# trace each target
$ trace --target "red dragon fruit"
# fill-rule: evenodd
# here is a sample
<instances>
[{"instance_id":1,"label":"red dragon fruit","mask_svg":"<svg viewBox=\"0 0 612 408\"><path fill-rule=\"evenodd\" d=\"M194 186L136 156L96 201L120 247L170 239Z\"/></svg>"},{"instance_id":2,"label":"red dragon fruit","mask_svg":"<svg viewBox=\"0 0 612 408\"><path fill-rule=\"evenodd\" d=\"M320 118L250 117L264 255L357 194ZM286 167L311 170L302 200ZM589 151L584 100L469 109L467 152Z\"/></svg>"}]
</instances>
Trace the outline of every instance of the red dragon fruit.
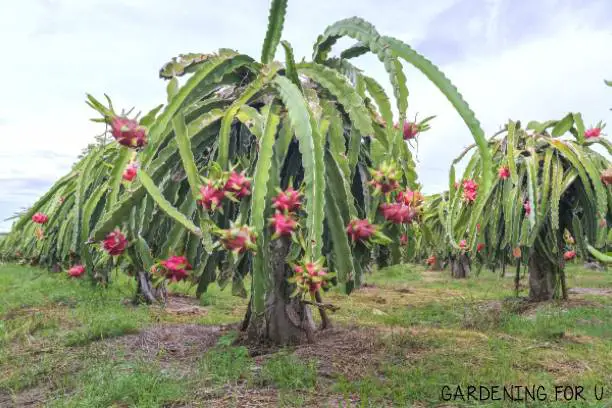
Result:
<instances>
[{"instance_id":1,"label":"red dragon fruit","mask_svg":"<svg viewBox=\"0 0 612 408\"><path fill-rule=\"evenodd\" d=\"M386 194L399 188L398 178L399 174L395 166L392 164L384 162L378 169L370 169L370 173L372 178L369 182L370 185L374 187L374 195L378 195L380 193Z\"/></svg>"},{"instance_id":2,"label":"red dragon fruit","mask_svg":"<svg viewBox=\"0 0 612 408\"><path fill-rule=\"evenodd\" d=\"M347 233L353 242L360 241L366 241L374 234L376 230L375 226L370 223L367 219L352 219L349 223L346 229Z\"/></svg>"},{"instance_id":3,"label":"red dragon fruit","mask_svg":"<svg viewBox=\"0 0 612 408\"><path fill-rule=\"evenodd\" d=\"M409 140L413 139L417 136L419 132L419 128L417 124L413 122L406 122L408 121L404 122L403 135L404 140Z\"/></svg>"},{"instance_id":4,"label":"red dragon fruit","mask_svg":"<svg viewBox=\"0 0 612 408\"><path fill-rule=\"evenodd\" d=\"M224 187L224 191L234 196L238 199L241 199L251 194L250 193L251 183L249 179L245 177L244 172L238 173L232 170Z\"/></svg>"},{"instance_id":5,"label":"red dragon fruit","mask_svg":"<svg viewBox=\"0 0 612 408\"><path fill-rule=\"evenodd\" d=\"M477 252L481 252L485 247L485 244L483 243L478 243L477 246Z\"/></svg>"},{"instance_id":6,"label":"red dragon fruit","mask_svg":"<svg viewBox=\"0 0 612 408\"><path fill-rule=\"evenodd\" d=\"M595 138L599 137L601 134L601 128L597 127L593 127L595 128L591 128L586 130L585 129L584 136L586 139Z\"/></svg>"},{"instance_id":7,"label":"red dragon fruit","mask_svg":"<svg viewBox=\"0 0 612 408\"><path fill-rule=\"evenodd\" d=\"M407 188L407 190L399 192L396 199L397 202L402 202L406 205L417 207L423 202L424 198L422 194L418 191L413 191Z\"/></svg>"},{"instance_id":8,"label":"red dragon fruit","mask_svg":"<svg viewBox=\"0 0 612 408\"><path fill-rule=\"evenodd\" d=\"M201 205L208 210L214 210L219 207L221 203L225 196L223 188L218 185L220 183L216 183L210 180L204 185L200 186L200 198L197 202Z\"/></svg>"},{"instance_id":9,"label":"red dragon fruit","mask_svg":"<svg viewBox=\"0 0 612 408\"><path fill-rule=\"evenodd\" d=\"M111 128L112 134L119 144L131 148L139 148L145 145L147 142L146 128L140 125L135 120L116 116L111 119Z\"/></svg>"},{"instance_id":10,"label":"red dragon fruit","mask_svg":"<svg viewBox=\"0 0 612 408\"><path fill-rule=\"evenodd\" d=\"M31 218L33 222L39 224L43 224L47 223L49 219L47 215L43 213L39 212L37 212Z\"/></svg>"},{"instance_id":11,"label":"red dragon fruit","mask_svg":"<svg viewBox=\"0 0 612 408\"><path fill-rule=\"evenodd\" d=\"M529 200L525 200L523 205L525 212L526 215L530 215L531 211L531 208Z\"/></svg>"},{"instance_id":12,"label":"red dragon fruit","mask_svg":"<svg viewBox=\"0 0 612 408\"><path fill-rule=\"evenodd\" d=\"M291 187L289 187L284 191L280 191L277 196L273 200L273 206L277 211L286 212L293 212L298 211L301 207L301 193L295 190Z\"/></svg>"},{"instance_id":13,"label":"red dragon fruit","mask_svg":"<svg viewBox=\"0 0 612 408\"><path fill-rule=\"evenodd\" d=\"M574 259L576 256L576 252L572 250L569 250L565 252L563 256L564 256L564 260L568 261Z\"/></svg>"},{"instance_id":14,"label":"red dragon fruit","mask_svg":"<svg viewBox=\"0 0 612 408\"><path fill-rule=\"evenodd\" d=\"M164 268L157 269L155 270L159 271L163 269L163 275L168 279L174 282L180 281L185 279L189 276L188 270L192 270L192 267L185 256L178 256L174 255L176 256L171 256L165 260L160 261L160 265Z\"/></svg>"},{"instance_id":15,"label":"red dragon fruit","mask_svg":"<svg viewBox=\"0 0 612 408\"><path fill-rule=\"evenodd\" d=\"M335 274L328 273L327 269L323 267L323 261L320 260L316 262L309 262L305 261L293 267L294 272L294 276L287 280L291 283L295 283L297 287L294 295L301 293L308 293L312 296L322 288L325 288L328 284L329 279Z\"/></svg>"},{"instance_id":16,"label":"red dragon fruit","mask_svg":"<svg viewBox=\"0 0 612 408\"><path fill-rule=\"evenodd\" d=\"M601 172L601 180L606 186L611 184L612 182L612 168L609 168Z\"/></svg>"},{"instance_id":17,"label":"red dragon fruit","mask_svg":"<svg viewBox=\"0 0 612 408\"><path fill-rule=\"evenodd\" d=\"M69 276L74 277L79 277L84 274L85 270L85 266L84 266L80 264L76 264L78 265L73 265L67 272Z\"/></svg>"},{"instance_id":18,"label":"red dragon fruit","mask_svg":"<svg viewBox=\"0 0 612 408\"><path fill-rule=\"evenodd\" d=\"M408 206L403 203L399 203L385 203L381 204L379 208L385 219L393 223L398 224L410 223L416 215L416 210Z\"/></svg>"},{"instance_id":19,"label":"red dragon fruit","mask_svg":"<svg viewBox=\"0 0 612 408\"><path fill-rule=\"evenodd\" d=\"M136 177L137 173L138 165L135 163L130 163L125 169L122 176L123 180L130 182Z\"/></svg>"},{"instance_id":20,"label":"red dragon fruit","mask_svg":"<svg viewBox=\"0 0 612 408\"><path fill-rule=\"evenodd\" d=\"M121 255L124 251L127 245L127 240L124 234L117 228L115 230L109 233L106 237L103 242L103 246L104 250L108 252L112 256L116 256Z\"/></svg>"},{"instance_id":21,"label":"red dragon fruit","mask_svg":"<svg viewBox=\"0 0 612 408\"><path fill-rule=\"evenodd\" d=\"M463 197L465 201L470 202L474 202L476 198L477 194L478 185L474 180L470 179L463 181Z\"/></svg>"},{"instance_id":22,"label":"red dragon fruit","mask_svg":"<svg viewBox=\"0 0 612 408\"><path fill-rule=\"evenodd\" d=\"M501 180L505 180L509 178L510 176L510 171L508 167L507 166L503 166L498 169L498 175Z\"/></svg>"},{"instance_id":23,"label":"red dragon fruit","mask_svg":"<svg viewBox=\"0 0 612 408\"><path fill-rule=\"evenodd\" d=\"M426 263L427 265L432 266L436 264L437 259L435 255L431 255L431 256L427 258Z\"/></svg>"},{"instance_id":24,"label":"red dragon fruit","mask_svg":"<svg viewBox=\"0 0 612 408\"><path fill-rule=\"evenodd\" d=\"M221 245L227 250L234 252L236 255L241 254L249 250L256 251L256 235L252 228L246 225L239 226L233 225L230 229L220 230L216 233L220 236Z\"/></svg>"},{"instance_id":25,"label":"red dragon fruit","mask_svg":"<svg viewBox=\"0 0 612 408\"><path fill-rule=\"evenodd\" d=\"M297 221L294 218L290 213L284 213L277 210L274 215L270 220L270 225L274 231L271 239L276 239L282 236L291 236L296 229L298 225Z\"/></svg>"}]
</instances>

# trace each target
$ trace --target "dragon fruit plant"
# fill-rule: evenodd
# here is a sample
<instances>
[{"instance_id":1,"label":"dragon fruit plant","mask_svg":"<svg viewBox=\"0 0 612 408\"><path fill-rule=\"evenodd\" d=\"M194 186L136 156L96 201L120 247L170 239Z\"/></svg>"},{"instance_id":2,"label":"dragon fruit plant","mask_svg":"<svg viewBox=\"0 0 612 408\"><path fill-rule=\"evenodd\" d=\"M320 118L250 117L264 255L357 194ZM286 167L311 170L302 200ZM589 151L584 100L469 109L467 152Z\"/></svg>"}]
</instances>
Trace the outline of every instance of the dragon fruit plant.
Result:
<instances>
[{"instance_id":1,"label":"dragon fruit plant","mask_svg":"<svg viewBox=\"0 0 612 408\"><path fill-rule=\"evenodd\" d=\"M470 261L480 262L478 268L488 264L492 269L501 264L503 274L508 264L516 267L515 289L518 293L521 268L527 268L529 275L529 297L536 301L567 297L567 286L564 267L566 262L579 256L585 258L598 258L607 241L607 227L612 220L608 177L610 161L591 147L598 144L609 150L611 146L601 131L605 126L601 123L590 129L586 129L580 113L570 113L559 121L531 122L524 128L517 122L511 121L489 141L491 162L484 166L485 159L479 150L473 154L463 176L463 191L453 188L455 181L454 167L473 147L468 148L452 164L450 176L450 190L443 194L441 204L430 210L439 215L445 235L437 237L454 248L449 256L454 269L469 269ZM467 239L468 256L462 256L461 239ZM484 171L485 167L497 169L497 177ZM487 178L493 179L489 188L483 181ZM425 227L433 227L432 222L425 222ZM439 216L426 214L428 220Z\"/></svg>"},{"instance_id":2,"label":"dragon fruit plant","mask_svg":"<svg viewBox=\"0 0 612 408\"><path fill-rule=\"evenodd\" d=\"M421 217L419 207L398 198L399 190L419 190L414 162L403 132L409 98L401 62L411 64L425 74L451 102L470 129L485 158L489 154L488 143L474 115L457 90L435 65L398 39L379 34L373 25L355 16L330 25L316 40L311 61L296 62L291 45L281 39L288 0L272 0L266 35L259 60L227 48L214 53L180 55L163 66L159 76L167 80L168 102L142 116L115 112L109 98L107 107L88 95L88 103L103 116L95 121L107 124L113 139L93 150L24 215L28 220L38 210L50 215L41 252L27 252L43 262L82 263L91 277L106 276L112 266L119 266L137 278L139 291L149 300L156 297L150 283L157 275L196 282L198 296L214 281L223 287L230 283L234 294L251 298L243 326L251 338L280 344L295 343L312 337L314 326L310 306L322 314L328 309L321 296L326 275L346 293L359 286L372 256L363 240L378 248L387 248L375 242L378 230L393 241L388 245L392 260L399 260L400 247L413 252L419 237L415 221ZM390 98L379 83L356 68L350 58L364 52L374 52L383 63L396 98ZM298 283L287 279L297 276L293 265L303 265L308 292L291 297ZM26 222L18 220L14 234L1 243L9 255L21 247L19 228ZM332 46L343 36L359 42L337 58L330 55ZM129 161L137 162L136 176L128 183L122 178ZM367 220L375 227L372 236L363 222L347 232L351 220ZM317 276L311 275L306 265L326 259L317 266ZM280 45L285 63L273 60ZM479 180L479 190L488 191L487 178ZM250 292L244 286L244 277L251 274ZM118 228L126 242L117 236L107 237ZM174 262L171 256L185 256L186 262ZM408 245L400 246L400 237L406 233ZM179 85L178 76L189 76ZM399 115L394 118L391 102ZM397 122L398 128L383 125ZM307 299L314 290L315 301ZM60 227L56 219L67 220ZM58 196L66 200L58 206Z\"/></svg>"}]
</instances>

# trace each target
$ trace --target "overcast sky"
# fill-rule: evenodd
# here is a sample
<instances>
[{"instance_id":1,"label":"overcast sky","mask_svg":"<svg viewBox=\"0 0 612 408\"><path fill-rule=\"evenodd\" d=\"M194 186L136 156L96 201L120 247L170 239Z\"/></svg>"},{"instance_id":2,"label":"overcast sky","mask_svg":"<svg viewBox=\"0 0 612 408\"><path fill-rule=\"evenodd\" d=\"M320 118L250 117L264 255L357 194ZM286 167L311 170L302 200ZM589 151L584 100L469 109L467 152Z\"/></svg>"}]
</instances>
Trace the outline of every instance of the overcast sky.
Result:
<instances>
[{"instance_id":1,"label":"overcast sky","mask_svg":"<svg viewBox=\"0 0 612 408\"><path fill-rule=\"evenodd\" d=\"M99 97L109 93L116 105L146 111L165 100L165 83L157 77L159 68L174 55L187 52L210 52L225 46L258 57L267 22L268 0L122 0L0 0L0 43L2 87L0 91L0 231L7 230L12 222L1 222L21 208L31 205L55 180L67 172L81 150L103 129L87 120L95 113L84 103L85 91ZM290 0L283 38L292 43L298 59L311 57L313 42L326 26L342 18L358 15L372 22L381 33L402 39L441 67L466 98L488 134L496 131L509 118L526 121L559 118L569 111L581 111L587 125L611 119L612 90L603 84L604 77L612 80L612 0L431 0L427 1L371 0ZM418 171L426 194L446 188L449 161L471 142L471 136L446 99L417 71L408 67L409 117L437 115L430 131L420 136L418 151ZM365 56L355 62L385 85L388 79L377 58Z\"/></svg>"}]
</instances>

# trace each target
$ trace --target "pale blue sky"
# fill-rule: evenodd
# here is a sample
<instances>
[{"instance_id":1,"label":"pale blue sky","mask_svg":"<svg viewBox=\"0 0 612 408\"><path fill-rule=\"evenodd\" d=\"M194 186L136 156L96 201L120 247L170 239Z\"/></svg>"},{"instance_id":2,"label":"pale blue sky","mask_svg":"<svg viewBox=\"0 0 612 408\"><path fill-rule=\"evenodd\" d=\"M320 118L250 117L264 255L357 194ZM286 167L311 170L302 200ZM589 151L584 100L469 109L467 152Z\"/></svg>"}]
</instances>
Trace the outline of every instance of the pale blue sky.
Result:
<instances>
[{"instance_id":1,"label":"pale blue sky","mask_svg":"<svg viewBox=\"0 0 612 408\"><path fill-rule=\"evenodd\" d=\"M158 0L23 0L0 2L0 53L4 56L0 71L3 82L0 100L0 231L10 228L10 223L1 220L32 203L58 178L67 172L81 149L103 130L87 120L93 115L84 103L85 91L100 97L106 91L118 106L132 107L145 111L165 101L165 83L158 79L158 68L171 57L183 52L208 52L227 46L258 58L267 20L268 0L177 0L173 2ZM463 93L488 133L495 132L507 119L542 120L559 117L569 111L581 111L588 125L611 118L612 90L603 85L603 79L612 77L612 1L606 0L433 0L426 1L368 0L290 0L284 38L292 43L298 57L310 57L314 40L331 22L357 14L375 24L381 33L401 38L440 66ZM410 117L438 114L430 132L421 135L418 152L419 177L427 193L441 190L446 186L449 161L471 142L470 135L448 102L416 71L409 68ZM374 57L360 57L357 64L386 84L384 69Z\"/></svg>"}]
</instances>

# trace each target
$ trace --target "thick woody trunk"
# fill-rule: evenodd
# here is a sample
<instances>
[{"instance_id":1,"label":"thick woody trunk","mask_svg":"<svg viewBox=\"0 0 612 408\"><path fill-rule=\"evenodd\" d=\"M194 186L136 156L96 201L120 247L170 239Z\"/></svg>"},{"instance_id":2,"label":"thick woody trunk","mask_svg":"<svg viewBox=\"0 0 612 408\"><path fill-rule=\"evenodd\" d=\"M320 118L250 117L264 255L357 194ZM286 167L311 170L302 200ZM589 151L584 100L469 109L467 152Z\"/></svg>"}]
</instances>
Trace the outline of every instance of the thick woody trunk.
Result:
<instances>
[{"instance_id":1,"label":"thick woody trunk","mask_svg":"<svg viewBox=\"0 0 612 408\"><path fill-rule=\"evenodd\" d=\"M470 272L470 260L466 254L461 254L451 260L451 271L452 277L460 279L467 278Z\"/></svg>"},{"instance_id":2,"label":"thick woody trunk","mask_svg":"<svg viewBox=\"0 0 612 408\"><path fill-rule=\"evenodd\" d=\"M309 307L295 298L291 298L292 288L287 279L291 274L290 268L286 263L286 259L289 253L290 243L289 239L281 238L270 243L270 250L268 263L271 275L265 301L265 312L258 316L250 305L242 327L246 330L249 341L260 343L271 343L277 345L291 345L314 341L315 324Z\"/></svg>"},{"instance_id":3,"label":"thick woody trunk","mask_svg":"<svg viewBox=\"0 0 612 408\"><path fill-rule=\"evenodd\" d=\"M556 268L544 254L534 251L531 255L528 262L529 282L529 299L536 302L543 301L547 301L553 299L555 286L555 272Z\"/></svg>"},{"instance_id":4,"label":"thick woody trunk","mask_svg":"<svg viewBox=\"0 0 612 408\"><path fill-rule=\"evenodd\" d=\"M140 271L136 274L137 286L137 292L133 302L136 304L145 303L150 304L158 302L165 303L167 298L167 292L164 284L156 288L152 283L150 274L148 272Z\"/></svg>"}]
</instances>

